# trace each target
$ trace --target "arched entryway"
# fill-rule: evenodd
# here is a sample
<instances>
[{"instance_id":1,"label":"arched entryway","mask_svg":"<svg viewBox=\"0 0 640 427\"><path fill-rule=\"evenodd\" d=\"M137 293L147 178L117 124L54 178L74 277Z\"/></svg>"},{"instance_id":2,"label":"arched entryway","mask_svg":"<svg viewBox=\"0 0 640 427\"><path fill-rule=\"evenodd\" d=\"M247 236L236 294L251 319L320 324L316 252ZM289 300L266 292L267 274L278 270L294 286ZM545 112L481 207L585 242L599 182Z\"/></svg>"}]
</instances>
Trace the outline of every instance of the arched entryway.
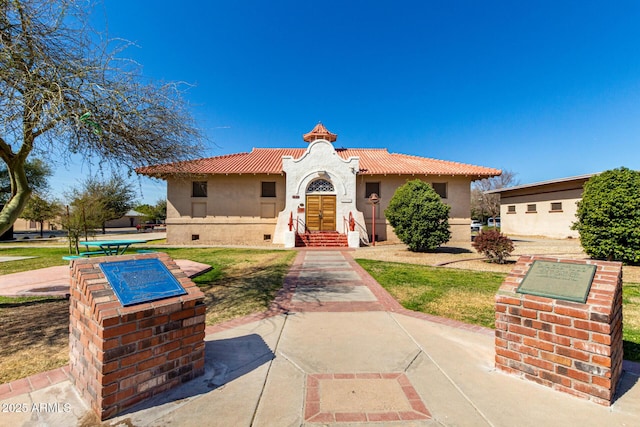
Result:
<instances>
[{"instance_id":1,"label":"arched entryway","mask_svg":"<svg viewBox=\"0 0 640 427\"><path fill-rule=\"evenodd\" d=\"M318 179L313 181L308 185L306 193L306 216L305 220L306 224L306 228L310 231L336 231L336 198L334 186L331 182L325 179Z\"/></svg>"}]
</instances>

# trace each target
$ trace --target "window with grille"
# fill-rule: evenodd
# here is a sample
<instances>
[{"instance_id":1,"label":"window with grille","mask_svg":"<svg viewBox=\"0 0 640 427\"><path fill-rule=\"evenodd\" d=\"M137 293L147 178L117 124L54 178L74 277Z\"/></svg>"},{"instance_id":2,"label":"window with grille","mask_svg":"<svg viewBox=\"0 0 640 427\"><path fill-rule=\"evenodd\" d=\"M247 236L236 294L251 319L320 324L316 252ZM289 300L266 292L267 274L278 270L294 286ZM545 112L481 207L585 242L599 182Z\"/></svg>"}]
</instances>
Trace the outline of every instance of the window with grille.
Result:
<instances>
[{"instance_id":1,"label":"window with grille","mask_svg":"<svg viewBox=\"0 0 640 427\"><path fill-rule=\"evenodd\" d=\"M535 213L537 212L536 205L537 204L528 204L527 207L527 213Z\"/></svg>"},{"instance_id":2,"label":"window with grille","mask_svg":"<svg viewBox=\"0 0 640 427\"><path fill-rule=\"evenodd\" d=\"M335 192L334 187L332 183L324 179L319 179L310 183L307 189L307 193L322 192Z\"/></svg>"},{"instance_id":3,"label":"window with grille","mask_svg":"<svg viewBox=\"0 0 640 427\"><path fill-rule=\"evenodd\" d=\"M516 206L514 205L509 205L507 209L507 213L516 213Z\"/></svg>"}]
</instances>

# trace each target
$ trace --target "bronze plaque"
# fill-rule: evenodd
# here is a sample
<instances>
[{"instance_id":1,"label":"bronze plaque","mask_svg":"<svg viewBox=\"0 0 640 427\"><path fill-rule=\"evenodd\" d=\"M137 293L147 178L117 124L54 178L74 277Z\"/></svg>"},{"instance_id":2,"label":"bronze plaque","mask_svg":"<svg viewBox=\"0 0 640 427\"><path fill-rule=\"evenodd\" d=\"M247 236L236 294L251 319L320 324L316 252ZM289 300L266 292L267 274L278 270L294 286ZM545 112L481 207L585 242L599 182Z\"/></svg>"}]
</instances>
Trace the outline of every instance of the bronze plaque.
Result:
<instances>
[{"instance_id":1,"label":"bronze plaque","mask_svg":"<svg viewBox=\"0 0 640 427\"><path fill-rule=\"evenodd\" d=\"M588 297L589 292L596 270L596 265L565 263L537 260L536 259L531 266L525 277L519 286L516 292L557 299L585 303Z\"/></svg>"},{"instance_id":2,"label":"bronze plaque","mask_svg":"<svg viewBox=\"0 0 640 427\"><path fill-rule=\"evenodd\" d=\"M169 270L158 258L148 259L128 260L104 263L100 263L99 266L113 290L116 296L123 306L127 306L187 294L187 292Z\"/></svg>"}]
</instances>

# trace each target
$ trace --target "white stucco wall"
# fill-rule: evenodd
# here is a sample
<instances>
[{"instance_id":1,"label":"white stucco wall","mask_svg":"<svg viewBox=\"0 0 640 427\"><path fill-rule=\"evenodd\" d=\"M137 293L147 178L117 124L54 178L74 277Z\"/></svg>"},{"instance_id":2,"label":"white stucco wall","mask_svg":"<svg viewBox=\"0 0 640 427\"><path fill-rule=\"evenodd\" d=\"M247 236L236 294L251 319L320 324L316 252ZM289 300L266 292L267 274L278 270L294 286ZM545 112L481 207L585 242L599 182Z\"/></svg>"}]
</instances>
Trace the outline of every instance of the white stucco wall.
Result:
<instances>
[{"instance_id":1,"label":"white stucco wall","mask_svg":"<svg viewBox=\"0 0 640 427\"><path fill-rule=\"evenodd\" d=\"M291 213L298 219L304 222L305 214L297 212L300 207L304 207L309 184L318 179L324 179L332 183L335 191L327 194L336 194L336 229L341 233L346 233L344 218L348 218L350 212L356 214L356 178L359 167L359 157L352 157L345 160L339 156L331 142L321 139L310 143L304 155L297 159L290 156L283 156L283 170L286 176L286 194L285 207L279 216L278 223L274 235L274 243L284 243L284 233L288 228L288 224Z\"/></svg>"}]
</instances>

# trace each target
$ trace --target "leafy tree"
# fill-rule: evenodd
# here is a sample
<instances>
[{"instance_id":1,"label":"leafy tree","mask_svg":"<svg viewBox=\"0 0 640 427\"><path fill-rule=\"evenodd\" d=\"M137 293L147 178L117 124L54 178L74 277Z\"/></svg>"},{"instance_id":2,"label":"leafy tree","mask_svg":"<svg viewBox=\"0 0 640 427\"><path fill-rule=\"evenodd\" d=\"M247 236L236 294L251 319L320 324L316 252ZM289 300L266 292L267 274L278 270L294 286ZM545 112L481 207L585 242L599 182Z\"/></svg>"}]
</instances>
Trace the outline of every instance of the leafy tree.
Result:
<instances>
[{"instance_id":1,"label":"leafy tree","mask_svg":"<svg viewBox=\"0 0 640 427\"><path fill-rule=\"evenodd\" d=\"M71 205L78 209L84 210L84 217L93 228L101 227L103 234L106 234L105 223L110 220L121 218L132 208L135 194L130 185L122 178L118 176L112 176L108 181L101 181L96 178L89 178L84 183L82 189L73 191Z\"/></svg>"},{"instance_id":2,"label":"leafy tree","mask_svg":"<svg viewBox=\"0 0 640 427\"><path fill-rule=\"evenodd\" d=\"M33 192L40 194L45 194L49 189L48 177L49 179L52 174L52 169L47 163L40 159L36 159L25 161L25 172L27 180ZM5 203L11 198L11 182L8 170L4 164L0 164L0 205Z\"/></svg>"},{"instance_id":3,"label":"leafy tree","mask_svg":"<svg viewBox=\"0 0 640 427\"><path fill-rule=\"evenodd\" d=\"M471 217L485 222L486 218L499 216L500 212L500 194L484 194L488 191L519 185L519 181L516 178L517 173L509 170L503 170L501 175L476 181L472 184L471 195Z\"/></svg>"},{"instance_id":4,"label":"leafy tree","mask_svg":"<svg viewBox=\"0 0 640 427\"><path fill-rule=\"evenodd\" d=\"M582 199L578 202L577 219L572 228L579 231L582 246L587 254L594 258L621 261L627 263L640 263L640 172L623 167L603 172L590 178L585 184Z\"/></svg>"},{"instance_id":5,"label":"leafy tree","mask_svg":"<svg viewBox=\"0 0 640 427\"><path fill-rule=\"evenodd\" d=\"M183 160L199 155L201 134L195 127L178 85L171 83L158 85L143 78L140 65L119 56L127 46L93 30L89 22L88 2L79 0L1 0L0 6L0 158L6 164L11 186L10 197L0 213L0 235L11 226L25 207L33 188L28 179L25 166L31 154L51 160L68 161L74 153L115 168L133 169L138 166Z\"/></svg>"},{"instance_id":6,"label":"leafy tree","mask_svg":"<svg viewBox=\"0 0 640 427\"><path fill-rule=\"evenodd\" d=\"M442 202L439 195L435 191L430 184L420 180L413 180L397 188L385 212L385 216L392 226L399 239L408 245L409 249L416 252L433 251L450 239L451 235L448 222L450 207Z\"/></svg>"},{"instance_id":7,"label":"leafy tree","mask_svg":"<svg viewBox=\"0 0 640 427\"><path fill-rule=\"evenodd\" d=\"M79 242L81 235L86 240L90 234L93 235L93 230L101 225L96 220L94 213L95 208L89 199L79 195L71 201L71 205L67 205L64 213L62 217L62 227L67 233L69 241L69 253L79 254Z\"/></svg>"},{"instance_id":8,"label":"leafy tree","mask_svg":"<svg viewBox=\"0 0 640 427\"><path fill-rule=\"evenodd\" d=\"M167 204L166 199L162 199L157 201L155 205L144 204L136 207L135 206L135 210L145 215L146 220L161 221L166 220L166 216Z\"/></svg>"},{"instance_id":9,"label":"leafy tree","mask_svg":"<svg viewBox=\"0 0 640 427\"><path fill-rule=\"evenodd\" d=\"M36 194L33 194L22 213L21 217L28 220L38 222L40 225L40 237L43 237L43 230L44 222L50 220L54 219L62 213L62 205L57 201L50 201Z\"/></svg>"}]
</instances>

